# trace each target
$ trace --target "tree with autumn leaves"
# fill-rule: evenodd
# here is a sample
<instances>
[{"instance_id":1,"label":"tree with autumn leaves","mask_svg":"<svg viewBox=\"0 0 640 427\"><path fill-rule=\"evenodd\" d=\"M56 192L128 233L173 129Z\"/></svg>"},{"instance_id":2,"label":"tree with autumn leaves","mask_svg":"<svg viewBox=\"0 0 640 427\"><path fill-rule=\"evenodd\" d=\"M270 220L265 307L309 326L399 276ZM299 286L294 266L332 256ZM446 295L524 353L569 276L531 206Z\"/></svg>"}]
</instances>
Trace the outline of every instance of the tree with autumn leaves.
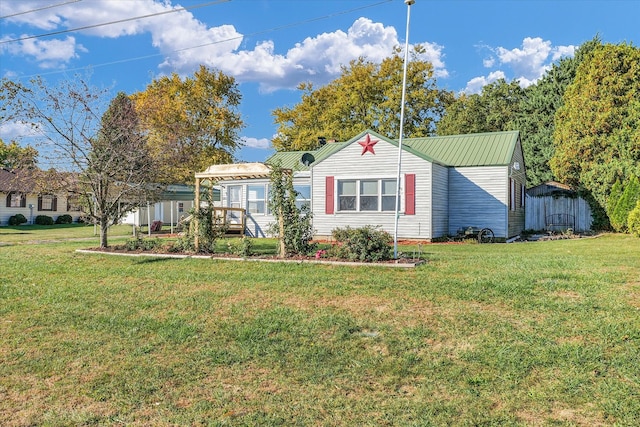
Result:
<instances>
[{"instance_id":1,"label":"tree with autumn leaves","mask_svg":"<svg viewBox=\"0 0 640 427\"><path fill-rule=\"evenodd\" d=\"M163 181L169 183L179 183L192 182L195 174L213 164L233 163L234 153L240 144L239 132L244 126L238 108L242 97L234 78L201 65L192 77L182 78L175 73L156 79L149 84L145 90L131 95L142 126L147 132L149 150L159 165Z\"/></svg>"},{"instance_id":2,"label":"tree with autumn leaves","mask_svg":"<svg viewBox=\"0 0 640 427\"><path fill-rule=\"evenodd\" d=\"M365 129L371 129L390 138L396 138L399 131L399 117L400 113L403 61L398 48L391 57L385 59L379 64L360 58L343 67L341 76L324 86L316 88L310 83L302 83L297 87L302 93L300 103L292 107L281 107L271 111L277 128L277 135L272 142L276 150L287 151L314 149L320 136L329 139L346 140ZM432 64L420 58L425 49L417 44L412 53L407 73L406 107L404 132L407 137L418 137L432 134L436 123L453 97L452 93L437 88Z\"/></svg>"}]
</instances>

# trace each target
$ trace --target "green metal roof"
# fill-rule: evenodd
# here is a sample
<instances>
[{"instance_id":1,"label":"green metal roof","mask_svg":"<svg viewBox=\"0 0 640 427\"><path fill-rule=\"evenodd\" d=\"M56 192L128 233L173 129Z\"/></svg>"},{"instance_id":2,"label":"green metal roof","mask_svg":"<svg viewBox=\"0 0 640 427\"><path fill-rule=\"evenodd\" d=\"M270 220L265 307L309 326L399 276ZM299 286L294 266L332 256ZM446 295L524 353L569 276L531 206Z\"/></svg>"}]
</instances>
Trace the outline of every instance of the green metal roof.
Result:
<instances>
[{"instance_id":1,"label":"green metal roof","mask_svg":"<svg viewBox=\"0 0 640 427\"><path fill-rule=\"evenodd\" d=\"M279 161L282 168L289 169L296 171L306 171L310 169L309 166L305 166L302 162L302 156L308 153L313 156L311 162L310 166L330 156L332 154L344 147L348 143L342 142L329 142L315 150L301 151L277 152L267 159L265 163L268 164L274 164Z\"/></svg>"},{"instance_id":2,"label":"green metal roof","mask_svg":"<svg viewBox=\"0 0 640 427\"><path fill-rule=\"evenodd\" d=\"M519 137L519 131L498 132L431 137L411 138L403 140L403 149L426 160L446 166L496 166L509 165ZM346 142L330 142L314 151L301 151L277 152L266 161L268 165L279 161L282 167L298 171L310 170L310 168L302 163L302 156L308 153L313 156L311 166L321 161L369 133L394 145L398 146L398 141L387 138L371 130L367 130Z\"/></svg>"},{"instance_id":3,"label":"green metal roof","mask_svg":"<svg viewBox=\"0 0 640 427\"><path fill-rule=\"evenodd\" d=\"M428 159L447 166L488 166L509 165L519 136L519 131L506 131L487 133L417 138L408 139L402 142L414 153Z\"/></svg>"}]
</instances>

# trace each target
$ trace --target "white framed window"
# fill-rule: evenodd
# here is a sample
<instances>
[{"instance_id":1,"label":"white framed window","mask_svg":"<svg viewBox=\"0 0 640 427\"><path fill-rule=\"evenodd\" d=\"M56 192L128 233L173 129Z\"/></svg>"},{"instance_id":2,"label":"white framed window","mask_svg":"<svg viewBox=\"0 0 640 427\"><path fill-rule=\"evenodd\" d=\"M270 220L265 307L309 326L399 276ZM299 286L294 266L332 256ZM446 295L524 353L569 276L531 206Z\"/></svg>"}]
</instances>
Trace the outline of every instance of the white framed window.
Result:
<instances>
[{"instance_id":1,"label":"white framed window","mask_svg":"<svg viewBox=\"0 0 640 427\"><path fill-rule=\"evenodd\" d=\"M299 210L305 205L310 211L311 197L311 185L294 185L294 189L296 192L296 206Z\"/></svg>"},{"instance_id":2,"label":"white framed window","mask_svg":"<svg viewBox=\"0 0 640 427\"><path fill-rule=\"evenodd\" d=\"M266 214L266 199L265 197L266 193L264 184L259 185L247 185L247 212L254 214Z\"/></svg>"},{"instance_id":3,"label":"white framed window","mask_svg":"<svg viewBox=\"0 0 640 427\"><path fill-rule=\"evenodd\" d=\"M357 193L357 180L338 180L338 211L356 211L357 209L356 205Z\"/></svg>"},{"instance_id":4,"label":"white framed window","mask_svg":"<svg viewBox=\"0 0 640 427\"><path fill-rule=\"evenodd\" d=\"M394 206L396 199L396 192L397 188L396 183L396 179L382 179L381 182L381 191L382 207L382 211L396 211Z\"/></svg>"},{"instance_id":5,"label":"white framed window","mask_svg":"<svg viewBox=\"0 0 640 427\"><path fill-rule=\"evenodd\" d=\"M338 196L338 211L353 211L372 212L395 211L396 183L396 179L377 179L372 179L338 180L337 190Z\"/></svg>"},{"instance_id":6,"label":"white framed window","mask_svg":"<svg viewBox=\"0 0 640 427\"><path fill-rule=\"evenodd\" d=\"M227 188L228 207L237 208L242 208L242 185L232 185Z\"/></svg>"},{"instance_id":7,"label":"white framed window","mask_svg":"<svg viewBox=\"0 0 640 427\"><path fill-rule=\"evenodd\" d=\"M509 205L511 211L515 211L516 209L516 183L515 181L512 177L510 180Z\"/></svg>"}]
</instances>

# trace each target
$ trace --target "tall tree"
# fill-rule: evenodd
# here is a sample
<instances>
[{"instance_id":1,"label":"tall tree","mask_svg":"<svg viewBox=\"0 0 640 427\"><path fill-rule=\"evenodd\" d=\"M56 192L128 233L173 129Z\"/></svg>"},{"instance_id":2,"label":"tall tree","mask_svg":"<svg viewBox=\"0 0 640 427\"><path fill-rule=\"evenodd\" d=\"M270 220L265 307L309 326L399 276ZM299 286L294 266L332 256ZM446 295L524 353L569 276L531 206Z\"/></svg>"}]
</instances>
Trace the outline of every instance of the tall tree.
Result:
<instances>
[{"instance_id":1,"label":"tall tree","mask_svg":"<svg viewBox=\"0 0 640 427\"><path fill-rule=\"evenodd\" d=\"M393 55L378 64L360 58L343 67L341 76L324 86L316 89L311 83L302 83L297 88L303 92L300 103L292 107L278 108L271 112L279 129L272 143L278 151L313 149L319 136L345 140L367 128L392 138L398 138L403 65L403 59L398 48ZM408 137L426 136L433 132L435 123L452 96L449 92L437 90L432 64L419 58L425 49L417 45L412 53L407 72L407 90L404 134Z\"/></svg>"},{"instance_id":2,"label":"tall tree","mask_svg":"<svg viewBox=\"0 0 640 427\"><path fill-rule=\"evenodd\" d=\"M553 136L555 125L555 113L563 104L563 96L567 86L573 82L578 66L589 53L602 44L600 38L597 36L580 46L573 57L562 58L558 63L553 65L537 83L525 89L525 94L519 106L515 126L521 133L522 144L526 165L528 185L533 186L554 179L549 162L554 153Z\"/></svg>"},{"instance_id":3,"label":"tall tree","mask_svg":"<svg viewBox=\"0 0 640 427\"><path fill-rule=\"evenodd\" d=\"M20 169L34 169L37 163L38 151L34 148L30 146L21 147L15 140L6 145L1 138L0 141L0 168L5 168L9 170Z\"/></svg>"},{"instance_id":4,"label":"tall tree","mask_svg":"<svg viewBox=\"0 0 640 427\"><path fill-rule=\"evenodd\" d=\"M640 176L640 49L628 44L613 45L607 44L594 50L578 67L575 79L565 92L564 105L557 111L554 137L555 153L551 160L552 169L559 179L588 190L601 207L606 207L608 198L616 179L625 182L632 176Z\"/></svg>"},{"instance_id":5,"label":"tall tree","mask_svg":"<svg viewBox=\"0 0 640 427\"><path fill-rule=\"evenodd\" d=\"M149 137L149 146L167 182L190 182L194 180L194 173L201 171L213 164L229 163L233 161L235 151L240 145L239 131L245 127L238 110L241 99L241 95L234 78L201 66L192 78L183 79L175 73L155 80L143 91L132 95L136 110Z\"/></svg>"},{"instance_id":6,"label":"tall tree","mask_svg":"<svg viewBox=\"0 0 640 427\"><path fill-rule=\"evenodd\" d=\"M119 94L107 109L109 97L108 91L90 86L80 75L76 79L65 80L54 86L50 86L38 76L26 86L4 79L0 88L13 118L32 125L40 136L43 147L41 154L49 163L55 165L57 174L51 181L57 181L67 189L74 188L89 208L88 214L100 227L101 248L107 246L108 227L141 202L153 198L155 187L150 184L155 182L157 169L149 159L143 134L138 129L132 106L125 94Z\"/></svg>"},{"instance_id":7,"label":"tall tree","mask_svg":"<svg viewBox=\"0 0 640 427\"><path fill-rule=\"evenodd\" d=\"M97 135L91 141L87 165L80 177L84 188L90 189L90 194L93 200L86 200L91 209L90 214L101 227L101 247L107 247L107 228L112 223L117 223L124 215L146 202L155 200L160 189L155 182L160 180L157 168L147 146L146 137L142 131L133 103L125 93L119 92L101 118L101 125Z\"/></svg>"},{"instance_id":8,"label":"tall tree","mask_svg":"<svg viewBox=\"0 0 640 427\"><path fill-rule=\"evenodd\" d=\"M446 112L437 124L437 135L450 135L515 130L516 128L515 121L518 115L519 107L525 96L525 92L520 86L517 80L507 83L504 78L483 87L481 94L461 95L447 107Z\"/></svg>"}]
</instances>

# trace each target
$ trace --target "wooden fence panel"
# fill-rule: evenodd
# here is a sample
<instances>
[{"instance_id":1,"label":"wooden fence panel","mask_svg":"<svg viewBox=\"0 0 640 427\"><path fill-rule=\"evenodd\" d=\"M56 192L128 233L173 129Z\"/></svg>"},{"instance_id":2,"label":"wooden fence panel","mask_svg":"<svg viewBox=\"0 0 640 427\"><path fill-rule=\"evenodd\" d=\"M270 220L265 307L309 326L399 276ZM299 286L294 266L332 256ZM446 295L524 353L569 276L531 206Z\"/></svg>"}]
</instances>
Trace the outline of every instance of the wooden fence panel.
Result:
<instances>
[{"instance_id":1,"label":"wooden fence panel","mask_svg":"<svg viewBox=\"0 0 640 427\"><path fill-rule=\"evenodd\" d=\"M551 215L572 215L575 220L575 224L574 231L585 231L590 230L593 221L590 207L584 199L578 197L574 198L567 197L539 196L531 196L527 195L525 203L525 228L531 230L544 230L546 227L545 219Z\"/></svg>"}]
</instances>

